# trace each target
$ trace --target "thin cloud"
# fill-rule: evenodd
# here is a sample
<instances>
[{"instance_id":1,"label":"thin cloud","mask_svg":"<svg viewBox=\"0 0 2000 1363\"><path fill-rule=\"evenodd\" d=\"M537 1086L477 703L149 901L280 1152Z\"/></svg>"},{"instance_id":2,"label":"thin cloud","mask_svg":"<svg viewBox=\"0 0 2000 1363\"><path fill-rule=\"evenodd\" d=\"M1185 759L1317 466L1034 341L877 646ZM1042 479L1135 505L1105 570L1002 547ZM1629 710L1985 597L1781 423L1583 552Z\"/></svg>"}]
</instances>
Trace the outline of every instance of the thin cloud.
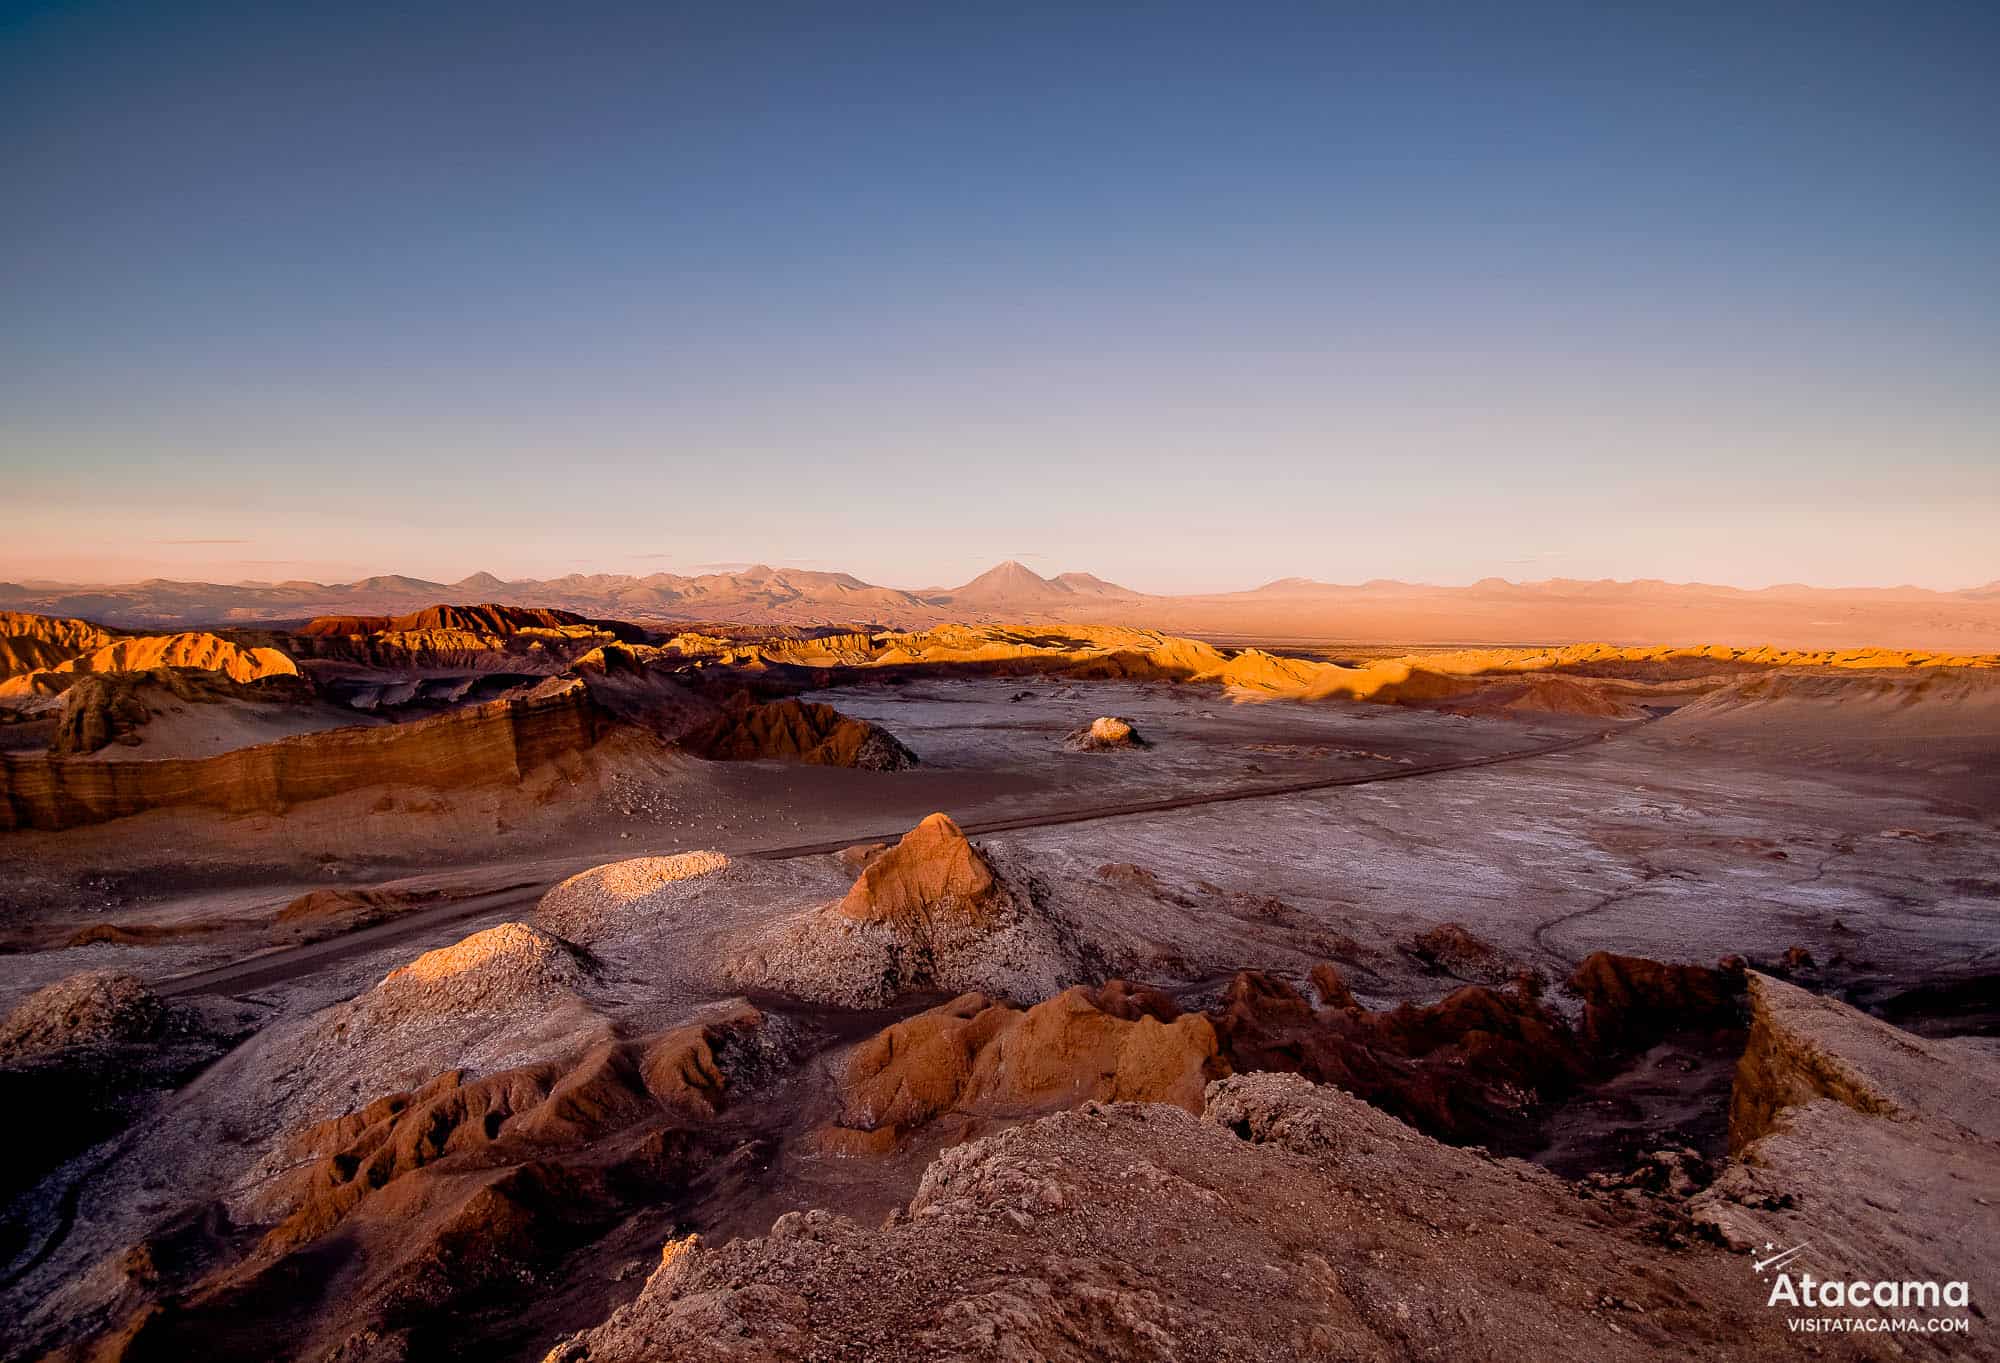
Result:
<instances>
[{"instance_id":1,"label":"thin cloud","mask_svg":"<svg viewBox=\"0 0 2000 1363\"><path fill-rule=\"evenodd\" d=\"M243 545L254 543L252 539L234 538L188 538L184 539L163 539L152 541L156 544L170 546L210 546Z\"/></svg>"}]
</instances>

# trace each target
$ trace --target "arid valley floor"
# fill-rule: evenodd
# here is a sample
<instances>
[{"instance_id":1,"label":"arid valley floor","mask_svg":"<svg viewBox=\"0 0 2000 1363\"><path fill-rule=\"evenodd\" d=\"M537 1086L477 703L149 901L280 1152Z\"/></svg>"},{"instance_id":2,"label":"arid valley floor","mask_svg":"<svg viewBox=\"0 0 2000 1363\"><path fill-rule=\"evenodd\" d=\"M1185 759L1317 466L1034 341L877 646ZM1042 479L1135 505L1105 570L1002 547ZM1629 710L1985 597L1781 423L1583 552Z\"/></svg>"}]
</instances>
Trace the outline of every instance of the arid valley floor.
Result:
<instances>
[{"instance_id":1,"label":"arid valley floor","mask_svg":"<svg viewBox=\"0 0 2000 1363\"><path fill-rule=\"evenodd\" d=\"M624 621L548 608L472 604L150 633L36 614L0 614L0 1081L12 1127L0 1194L0 1339L16 1359L1015 1360L2000 1358L2000 658L1990 652L1613 645L1224 647L1151 629L983 618L898 629ZM1804 1244L1823 1278L1968 1281L1962 1333L1795 1332L1754 1266L1767 1248Z\"/></svg>"}]
</instances>

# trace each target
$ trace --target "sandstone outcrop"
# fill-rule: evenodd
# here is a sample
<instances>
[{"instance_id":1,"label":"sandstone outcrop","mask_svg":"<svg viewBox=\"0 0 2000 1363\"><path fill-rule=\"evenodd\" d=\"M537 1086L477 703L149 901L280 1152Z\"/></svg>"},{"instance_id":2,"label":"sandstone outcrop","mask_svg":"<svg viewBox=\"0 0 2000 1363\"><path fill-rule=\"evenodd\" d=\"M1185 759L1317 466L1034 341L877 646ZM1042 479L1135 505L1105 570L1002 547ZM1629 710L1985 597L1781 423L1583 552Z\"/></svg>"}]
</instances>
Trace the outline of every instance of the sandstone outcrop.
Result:
<instances>
[{"instance_id":1,"label":"sandstone outcrop","mask_svg":"<svg viewBox=\"0 0 2000 1363\"><path fill-rule=\"evenodd\" d=\"M56 729L49 751L56 755L88 755L114 743L137 747L157 705L164 703L201 704L237 703L297 705L311 701L311 685L295 674L280 674L244 683L232 681L225 674L180 667L162 667L141 672L82 675L61 696Z\"/></svg>"},{"instance_id":2,"label":"sandstone outcrop","mask_svg":"<svg viewBox=\"0 0 2000 1363\"><path fill-rule=\"evenodd\" d=\"M571 612L487 604L468 606L436 606L399 616L343 616L315 618L289 638L290 646L315 674L343 681L359 670L417 673L517 673L552 676L599 649L642 645L649 632L624 622L591 619Z\"/></svg>"},{"instance_id":3,"label":"sandstone outcrop","mask_svg":"<svg viewBox=\"0 0 2000 1363\"><path fill-rule=\"evenodd\" d=\"M1170 1103L1198 1112L1205 1083L1225 1072L1213 1026L1200 1015L1183 1015L1166 996L1114 984L1100 991L1077 986L1023 1011L972 993L892 1026L862 1044L849 1059L842 1081L842 1112L834 1125L821 1132L822 1148L845 1153L886 1150L907 1134L941 1117L1018 1117L1071 1107L1090 1099Z\"/></svg>"},{"instance_id":4,"label":"sandstone outcrop","mask_svg":"<svg viewBox=\"0 0 2000 1363\"><path fill-rule=\"evenodd\" d=\"M64 661L90 653L111 643L116 635L86 621L0 610L0 681L22 674L53 668Z\"/></svg>"},{"instance_id":5,"label":"sandstone outcrop","mask_svg":"<svg viewBox=\"0 0 2000 1363\"><path fill-rule=\"evenodd\" d=\"M1457 923L1447 922L1428 929L1411 940L1408 950L1430 969L1469 982L1500 984L1510 980L1523 971L1521 964L1505 956L1496 948Z\"/></svg>"},{"instance_id":6,"label":"sandstone outcrop","mask_svg":"<svg viewBox=\"0 0 2000 1363\"><path fill-rule=\"evenodd\" d=\"M435 789L517 782L538 765L591 747L609 728L580 682L554 682L530 696L487 703L428 719L392 726L339 729L291 737L211 757L122 762L0 753L0 828L58 829L119 818L163 807L207 807L231 813L279 813L290 805L372 785L405 785Z\"/></svg>"},{"instance_id":7,"label":"sandstone outcrop","mask_svg":"<svg viewBox=\"0 0 2000 1363\"><path fill-rule=\"evenodd\" d=\"M94 674L142 673L171 668L213 673L240 684L267 677L296 676L299 670L291 658L279 649L262 646L249 647L209 633L196 632L171 635L116 638L87 653L72 656L43 669L17 673L0 682L0 704L22 705L64 692L83 676Z\"/></svg>"},{"instance_id":8,"label":"sandstone outcrop","mask_svg":"<svg viewBox=\"0 0 2000 1363\"><path fill-rule=\"evenodd\" d=\"M508 635L533 631L559 632L579 629L615 635L620 638L642 639L645 632L632 626L593 619L565 610L489 604L473 605L438 605L397 616L335 616L314 618L296 632L305 637L324 637L447 630L496 635Z\"/></svg>"},{"instance_id":9,"label":"sandstone outcrop","mask_svg":"<svg viewBox=\"0 0 2000 1363\"><path fill-rule=\"evenodd\" d=\"M444 897L442 892L393 889L356 888L314 890L294 898L277 911L276 923L306 927L335 923L344 927L359 926Z\"/></svg>"},{"instance_id":10,"label":"sandstone outcrop","mask_svg":"<svg viewBox=\"0 0 2000 1363\"><path fill-rule=\"evenodd\" d=\"M747 760L770 759L879 771L899 771L917 765L917 757L881 727L843 715L832 706L789 699L752 705L746 695L730 706L722 716L687 733L680 742L688 751L711 760Z\"/></svg>"},{"instance_id":11,"label":"sandstone outcrop","mask_svg":"<svg viewBox=\"0 0 2000 1363\"><path fill-rule=\"evenodd\" d=\"M837 914L856 923L888 925L918 936L945 929L960 921L983 924L991 920L986 909L1001 893L990 863L970 844L951 817L940 813L929 815L891 849L867 862L854 885L837 906Z\"/></svg>"}]
</instances>

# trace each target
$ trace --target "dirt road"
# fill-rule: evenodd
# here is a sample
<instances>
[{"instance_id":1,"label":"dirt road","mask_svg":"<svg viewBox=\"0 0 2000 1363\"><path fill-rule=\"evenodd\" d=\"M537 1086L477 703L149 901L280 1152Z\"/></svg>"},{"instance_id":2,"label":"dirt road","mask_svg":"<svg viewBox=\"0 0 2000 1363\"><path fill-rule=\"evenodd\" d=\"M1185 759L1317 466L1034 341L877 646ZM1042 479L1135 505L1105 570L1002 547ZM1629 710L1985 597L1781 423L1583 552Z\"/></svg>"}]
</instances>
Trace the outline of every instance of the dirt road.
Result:
<instances>
[{"instance_id":1,"label":"dirt road","mask_svg":"<svg viewBox=\"0 0 2000 1363\"><path fill-rule=\"evenodd\" d=\"M241 993L298 978L444 925L536 903L555 881L522 884L399 915L396 919L318 942L272 951L163 982L157 990L163 997ZM975 836L1040 827L1131 817L1247 800L1265 799L1344 787L1420 778L1532 759L1587 747L1635 726L1625 725L1523 750L1473 758L1287 782L1250 785L1222 791L1059 810L960 824L967 835ZM857 844L896 841L905 829L861 831L832 840L789 846L721 850L742 859L779 860L832 853ZM649 855L636 848L633 856Z\"/></svg>"}]
</instances>

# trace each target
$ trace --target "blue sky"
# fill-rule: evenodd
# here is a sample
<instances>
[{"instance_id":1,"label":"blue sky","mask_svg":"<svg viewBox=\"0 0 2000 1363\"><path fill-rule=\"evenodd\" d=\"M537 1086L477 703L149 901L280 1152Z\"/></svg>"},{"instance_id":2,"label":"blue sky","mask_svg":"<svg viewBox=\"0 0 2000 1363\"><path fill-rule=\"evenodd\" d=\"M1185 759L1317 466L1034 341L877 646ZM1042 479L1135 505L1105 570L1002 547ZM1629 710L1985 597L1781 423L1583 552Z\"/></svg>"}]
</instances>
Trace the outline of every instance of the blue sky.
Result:
<instances>
[{"instance_id":1,"label":"blue sky","mask_svg":"<svg viewBox=\"0 0 2000 1363\"><path fill-rule=\"evenodd\" d=\"M958 581L1003 556L1169 591L1242 586L1283 575L1464 581L1491 574L1959 586L2000 577L2000 11L1989 5L1156 5L970 6L0 4L0 470L11 506L0 576L276 578L680 570L719 560L837 566L899 586Z\"/></svg>"}]
</instances>

